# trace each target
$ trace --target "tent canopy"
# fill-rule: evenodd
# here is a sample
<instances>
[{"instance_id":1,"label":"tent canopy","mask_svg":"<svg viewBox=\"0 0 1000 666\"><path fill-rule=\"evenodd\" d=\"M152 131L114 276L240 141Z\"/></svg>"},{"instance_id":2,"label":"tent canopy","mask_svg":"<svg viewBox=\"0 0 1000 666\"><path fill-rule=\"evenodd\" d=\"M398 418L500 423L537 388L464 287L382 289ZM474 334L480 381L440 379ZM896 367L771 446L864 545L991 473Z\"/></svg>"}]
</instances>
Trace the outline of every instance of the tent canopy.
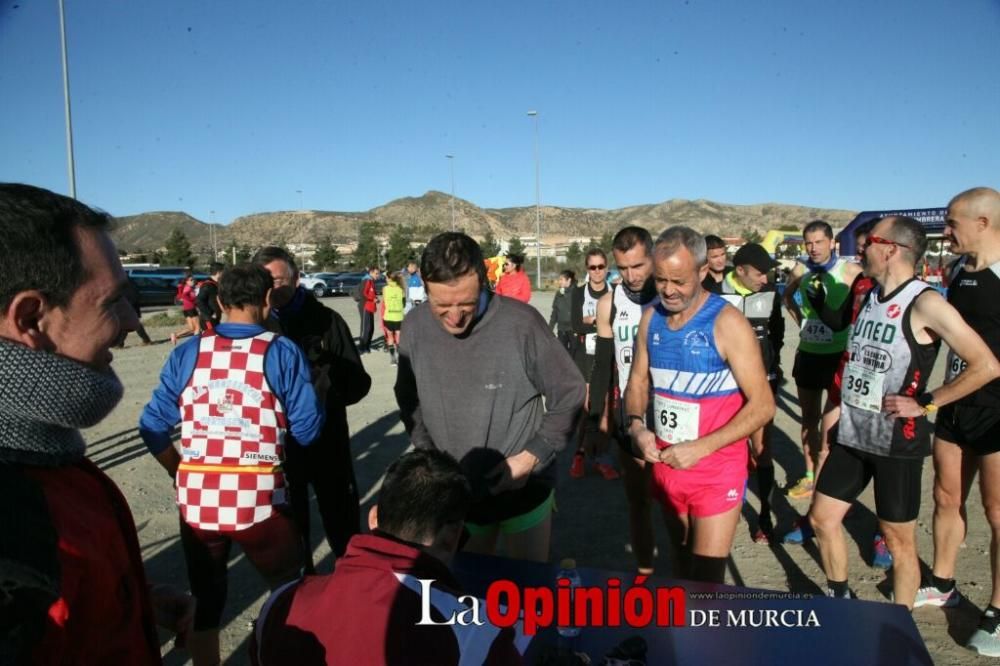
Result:
<instances>
[{"instance_id":1,"label":"tent canopy","mask_svg":"<svg viewBox=\"0 0 1000 666\"><path fill-rule=\"evenodd\" d=\"M865 211L860 213L837 235L836 239L839 243L841 256L853 256L856 252L854 230L859 226L873 219L891 216L908 216L914 218L922 224L927 234L941 234L944 230L947 208L926 208L922 209L904 209L880 211Z\"/></svg>"}]
</instances>

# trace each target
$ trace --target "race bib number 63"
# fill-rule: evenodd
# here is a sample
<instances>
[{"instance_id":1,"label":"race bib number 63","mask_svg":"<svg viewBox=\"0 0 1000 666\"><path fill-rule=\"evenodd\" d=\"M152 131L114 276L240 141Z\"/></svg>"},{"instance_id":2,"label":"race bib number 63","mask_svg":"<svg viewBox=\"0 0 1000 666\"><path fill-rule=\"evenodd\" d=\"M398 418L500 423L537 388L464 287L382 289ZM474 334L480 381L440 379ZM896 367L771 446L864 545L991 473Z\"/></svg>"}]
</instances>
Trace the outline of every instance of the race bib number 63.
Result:
<instances>
[{"instance_id":1,"label":"race bib number 63","mask_svg":"<svg viewBox=\"0 0 1000 666\"><path fill-rule=\"evenodd\" d=\"M658 438L670 444L675 444L698 439L699 433L700 405L696 403L684 402L665 397L654 393L655 429Z\"/></svg>"}]
</instances>

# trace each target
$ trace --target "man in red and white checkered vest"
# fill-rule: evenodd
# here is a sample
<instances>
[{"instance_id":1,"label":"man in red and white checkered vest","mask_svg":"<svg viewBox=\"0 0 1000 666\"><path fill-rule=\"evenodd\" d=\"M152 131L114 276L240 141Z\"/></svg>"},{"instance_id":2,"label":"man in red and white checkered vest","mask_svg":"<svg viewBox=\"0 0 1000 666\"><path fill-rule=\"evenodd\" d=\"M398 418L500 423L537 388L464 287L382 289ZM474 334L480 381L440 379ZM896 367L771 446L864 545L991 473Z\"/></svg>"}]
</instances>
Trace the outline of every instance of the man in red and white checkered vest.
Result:
<instances>
[{"instance_id":1,"label":"man in red and white checkered vest","mask_svg":"<svg viewBox=\"0 0 1000 666\"><path fill-rule=\"evenodd\" d=\"M284 470L286 432L307 446L318 436L324 417L310 378L309 363L301 350L288 339L265 330L262 325L269 313L272 278L267 271L255 265L228 269L220 280L219 297L227 322L175 348L161 374L160 383L140 419L140 431L148 447L175 480L180 514L180 534L192 591L197 600L194 633L189 645L195 665L219 663L218 629L226 595L226 568L232 542L236 542L272 589L297 577L304 562L301 540L290 514ZM181 423L179 448L171 442L171 430Z\"/></svg>"}]
</instances>

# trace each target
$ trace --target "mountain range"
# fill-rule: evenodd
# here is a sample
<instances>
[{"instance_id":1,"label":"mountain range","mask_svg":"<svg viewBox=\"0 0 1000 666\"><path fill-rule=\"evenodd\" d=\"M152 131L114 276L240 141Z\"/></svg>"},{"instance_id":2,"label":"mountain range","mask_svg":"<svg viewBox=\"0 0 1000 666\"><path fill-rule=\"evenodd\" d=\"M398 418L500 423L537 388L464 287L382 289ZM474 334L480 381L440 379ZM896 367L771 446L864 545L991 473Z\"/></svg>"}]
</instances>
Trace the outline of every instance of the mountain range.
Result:
<instances>
[{"instance_id":1,"label":"mountain range","mask_svg":"<svg viewBox=\"0 0 1000 666\"><path fill-rule=\"evenodd\" d=\"M131 252L156 250L163 247L173 229L178 228L186 235L194 248L208 248L211 244L211 227L215 226L216 242L221 249L233 242L251 247L273 244L315 243L326 236L335 244L356 243L361 224L368 221L379 222L384 229L398 225L409 225L417 235L429 236L438 231L450 229L452 220L452 197L445 193L430 190L422 196L399 198L365 212L347 212L312 210L264 212L238 217L228 225L211 225L182 212L150 212L118 218L113 235L120 249ZM772 228L799 229L810 220L823 219L836 228L845 226L856 214L852 211L773 203L745 205L724 204L705 200L672 199L658 204L644 204L615 209L579 208L545 205L541 206L543 243L559 243L574 238L594 238L629 225L644 226L655 234L669 225L684 224L705 233L713 233L726 237L741 237L752 229L762 235ZM516 236L534 236L536 210L534 206L502 208L482 208L457 197L454 202L455 227L480 239L488 232L500 240Z\"/></svg>"}]
</instances>

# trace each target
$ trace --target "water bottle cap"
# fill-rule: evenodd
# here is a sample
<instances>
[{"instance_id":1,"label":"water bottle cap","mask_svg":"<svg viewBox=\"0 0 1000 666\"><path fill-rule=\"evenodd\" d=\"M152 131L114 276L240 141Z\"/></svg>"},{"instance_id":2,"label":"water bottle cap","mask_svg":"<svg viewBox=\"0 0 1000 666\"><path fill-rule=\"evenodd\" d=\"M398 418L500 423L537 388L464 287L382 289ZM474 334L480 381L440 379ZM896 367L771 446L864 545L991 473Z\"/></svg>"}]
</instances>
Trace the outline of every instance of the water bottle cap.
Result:
<instances>
[{"instance_id":1,"label":"water bottle cap","mask_svg":"<svg viewBox=\"0 0 1000 666\"><path fill-rule=\"evenodd\" d=\"M571 558L564 558L560 563L560 569L576 569L576 563L575 559Z\"/></svg>"}]
</instances>

